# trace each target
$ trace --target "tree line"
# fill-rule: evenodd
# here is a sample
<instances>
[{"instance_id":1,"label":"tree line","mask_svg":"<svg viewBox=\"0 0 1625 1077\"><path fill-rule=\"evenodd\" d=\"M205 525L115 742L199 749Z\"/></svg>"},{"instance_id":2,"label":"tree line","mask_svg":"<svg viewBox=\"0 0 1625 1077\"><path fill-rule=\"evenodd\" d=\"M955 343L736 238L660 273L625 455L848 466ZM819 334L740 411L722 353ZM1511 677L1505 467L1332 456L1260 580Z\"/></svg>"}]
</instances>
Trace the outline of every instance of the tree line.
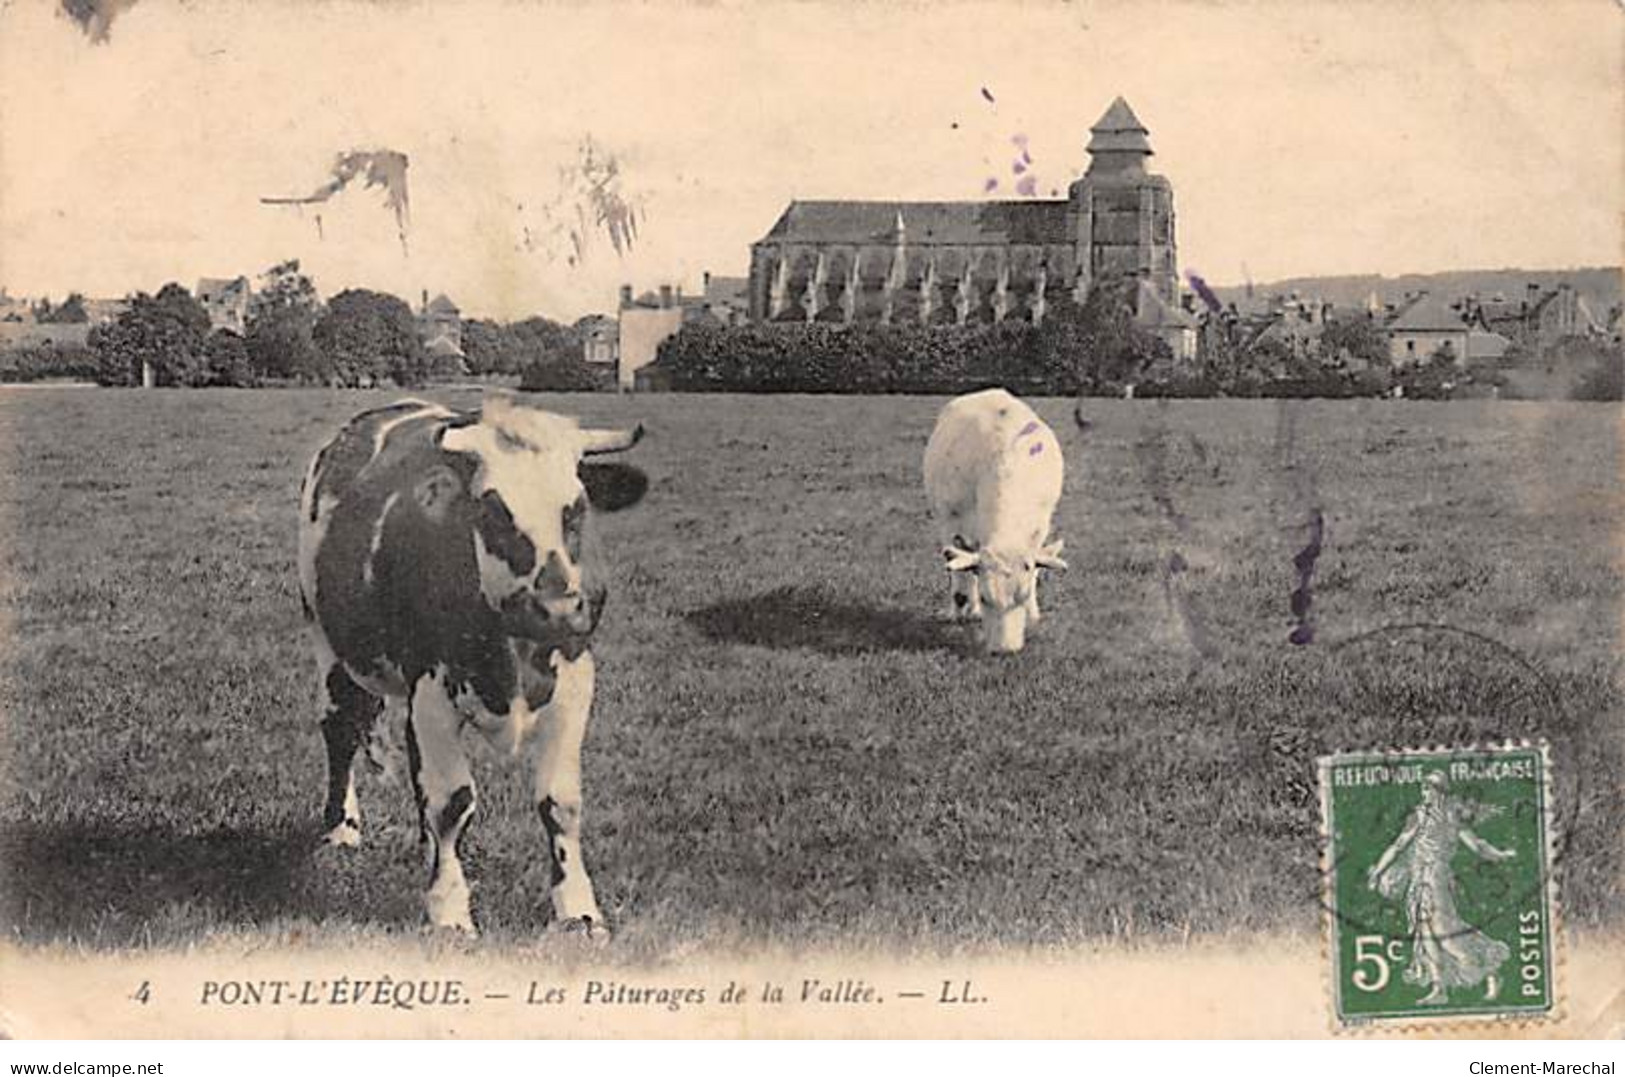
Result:
<instances>
[{"instance_id":1,"label":"tree line","mask_svg":"<svg viewBox=\"0 0 1625 1077\"><path fill-rule=\"evenodd\" d=\"M520 375L522 385L597 388L585 366L580 330L539 316L509 325L480 319L461 323L464 358L461 363L431 354L424 346L416 314L400 297L367 289L346 289L323 302L295 259L267 269L250 301L243 334L213 327L204 305L179 283L168 283L155 294L137 293L117 319L92 328L87 342L91 375L98 383L111 386L140 386L148 373L156 385L189 387L281 385L318 385L339 387L418 386L436 377Z\"/></svg>"}]
</instances>

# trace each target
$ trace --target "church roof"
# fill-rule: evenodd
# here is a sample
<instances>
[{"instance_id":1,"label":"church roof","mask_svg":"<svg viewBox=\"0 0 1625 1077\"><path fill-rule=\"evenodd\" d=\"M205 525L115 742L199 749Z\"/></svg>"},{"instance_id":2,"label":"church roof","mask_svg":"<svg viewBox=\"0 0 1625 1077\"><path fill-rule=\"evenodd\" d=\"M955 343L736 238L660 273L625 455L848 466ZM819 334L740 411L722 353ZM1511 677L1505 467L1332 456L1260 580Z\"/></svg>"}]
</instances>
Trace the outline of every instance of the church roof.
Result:
<instances>
[{"instance_id":1,"label":"church roof","mask_svg":"<svg viewBox=\"0 0 1625 1077\"><path fill-rule=\"evenodd\" d=\"M1148 132L1123 97L1118 96L1091 129L1091 138L1086 148L1092 154L1102 152L1130 152L1148 155L1153 154L1147 136Z\"/></svg>"},{"instance_id":2,"label":"church roof","mask_svg":"<svg viewBox=\"0 0 1625 1077\"><path fill-rule=\"evenodd\" d=\"M1065 201L1034 200L993 202L920 202L794 201L764 238L794 242L871 244L896 242L898 220L904 224L903 242L908 246L964 245L1057 244L1068 242Z\"/></svg>"}]
</instances>

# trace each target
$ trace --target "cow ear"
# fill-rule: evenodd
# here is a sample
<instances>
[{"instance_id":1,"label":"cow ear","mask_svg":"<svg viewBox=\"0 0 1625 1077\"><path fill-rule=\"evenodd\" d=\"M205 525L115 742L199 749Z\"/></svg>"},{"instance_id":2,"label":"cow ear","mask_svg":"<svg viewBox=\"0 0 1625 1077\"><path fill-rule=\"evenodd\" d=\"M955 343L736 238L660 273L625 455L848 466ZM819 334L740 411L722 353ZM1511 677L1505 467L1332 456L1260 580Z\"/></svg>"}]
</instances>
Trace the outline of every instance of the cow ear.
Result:
<instances>
[{"instance_id":1,"label":"cow ear","mask_svg":"<svg viewBox=\"0 0 1625 1077\"><path fill-rule=\"evenodd\" d=\"M627 464L602 462L584 462L578 465L578 475L594 509L606 512L613 512L628 508L638 503L646 493L649 480L644 472Z\"/></svg>"},{"instance_id":2,"label":"cow ear","mask_svg":"<svg viewBox=\"0 0 1625 1077\"><path fill-rule=\"evenodd\" d=\"M1040 548L1035 559L1036 566L1047 569L1062 571L1068 569L1068 564L1059 556L1064 546L1064 541L1058 540L1053 543Z\"/></svg>"},{"instance_id":3,"label":"cow ear","mask_svg":"<svg viewBox=\"0 0 1625 1077\"><path fill-rule=\"evenodd\" d=\"M447 466L438 466L429 472L413 486L413 497L421 511L434 522L439 523L444 521L452 505L465 491L462 480L454 470Z\"/></svg>"},{"instance_id":4,"label":"cow ear","mask_svg":"<svg viewBox=\"0 0 1625 1077\"><path fill-rule=\"evenodd\" d=\"M965 550L951 545L943 548L943 554L947 571L952 572L970 571L976 568L980 562L980 553Z\"/></svg>"}]
</instances>

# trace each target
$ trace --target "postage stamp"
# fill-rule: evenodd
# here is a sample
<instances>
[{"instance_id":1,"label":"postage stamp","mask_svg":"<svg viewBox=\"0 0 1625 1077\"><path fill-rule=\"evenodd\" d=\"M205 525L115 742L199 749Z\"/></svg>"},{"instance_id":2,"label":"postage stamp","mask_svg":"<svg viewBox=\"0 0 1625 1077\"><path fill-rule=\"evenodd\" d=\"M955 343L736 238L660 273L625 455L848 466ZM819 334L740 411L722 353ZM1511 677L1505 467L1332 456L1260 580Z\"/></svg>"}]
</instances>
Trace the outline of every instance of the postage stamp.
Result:
<instances>
[{"instance_id":1,"label":"postage stamp","mask_svg":"<svg viewBox=\"0 0 1625 1077\"><path fill-rule=\"evenodd\" d=\"M1323 757L1318 764L1325 840L1324 867L1332 1002L1337 1022L1344 1028L1442 1020L1540 1020L1557 1009L1556 904L1552 875L1552 824L1549 758L1545 743L1469 748L1347 753Z\"/></svg>"}]
</instances>

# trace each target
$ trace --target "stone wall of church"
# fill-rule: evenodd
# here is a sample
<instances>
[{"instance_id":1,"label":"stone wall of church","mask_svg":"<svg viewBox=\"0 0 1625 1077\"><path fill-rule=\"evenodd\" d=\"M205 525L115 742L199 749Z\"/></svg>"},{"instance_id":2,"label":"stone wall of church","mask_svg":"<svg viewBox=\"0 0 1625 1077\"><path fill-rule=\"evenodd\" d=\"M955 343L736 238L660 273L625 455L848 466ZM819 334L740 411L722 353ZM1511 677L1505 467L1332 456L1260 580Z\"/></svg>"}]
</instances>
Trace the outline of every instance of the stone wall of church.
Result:
<instances>
[{"instance_id":1,"label":"stone wall of church","mask_svg":"<svg viewBox=\"0 0 1625 1077\"><path fill-rule=\"evenodd\" d=\"M1172 189L1163 177L1142 173L1136 176L1085 177L1073 185L1071 214L1079 250L1089 250L1087 273L1091 281L1120 276L1146 276L1164 301L1173 305L1179 301L1176 236Z\"/></svg>"},{"instance_id":2,"label":"stone wall of church","mask_svg":"<svg viewBox=\"0 0 1625 1077\"><path fill-rule=\"evenodd\" d=\"M1072 301L1077 275L1077 261L1071 245L913 245L880 244L768 242L753 244L750 274L750 313L752 322L787 323L977 325L1016 320L1039 322L1060 303Z\"/></svg>"}]
</instances>

